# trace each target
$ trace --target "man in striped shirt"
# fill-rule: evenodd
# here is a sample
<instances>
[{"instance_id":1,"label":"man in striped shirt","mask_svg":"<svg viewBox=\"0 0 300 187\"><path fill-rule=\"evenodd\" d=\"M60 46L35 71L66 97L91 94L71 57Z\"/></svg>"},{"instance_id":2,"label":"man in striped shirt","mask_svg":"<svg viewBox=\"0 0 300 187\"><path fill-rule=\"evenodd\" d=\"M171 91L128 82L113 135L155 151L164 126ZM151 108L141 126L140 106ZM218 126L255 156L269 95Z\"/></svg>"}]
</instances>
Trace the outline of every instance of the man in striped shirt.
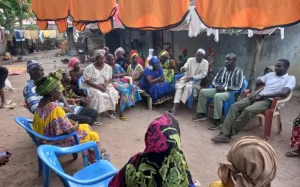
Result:
<instances>
[{"instance_id":1,"label":"man in striped shirt","mask_svg":"<svg viewBox=\"0 0 300 187\"><path fill-rule=\"evenodd\" d=\"M27 81L23 91L23 96L24 96L27 107L31 113L34 113L36 109L38 106L39 102L42 97L37 94L35 88L36 90L36 87L34 83L34 81L44 76L44 69L40 64L39 62L32 60L28 61L27 68L27 72L28 72L30 76L30 80ZM64 97L62 101L57 101L62 108L64 109L67 114L68 118L79 123L86 123L90 125L94 125L95 124L99 125L100 124L97 120L98 113L96 110L83 107L79 106L73 106L68 104L65 98Z\"/></svg>"},{"instance_id":2,"label":"man in striped shirt","mask_svg":"<svg viewBox=\"0 0 300 187\"><path fill-rule=\"evenodd\" d=\"M208 129L214 130L222 127L222 120L221 122L223 102L228 100L230 95L230 91L234 91L239 90L242 88L244 76L242 70L236 67L237 55L233 53L231 53L226 56L225 63L225 67L221 68L215 77L212 84L213 84L214 88L201 89L201 90L198 96L197 114L193 121L207 120L206 107L207 103L207 99L214 98L214 117L215 123Z\"/></svg>"}]
</instances>

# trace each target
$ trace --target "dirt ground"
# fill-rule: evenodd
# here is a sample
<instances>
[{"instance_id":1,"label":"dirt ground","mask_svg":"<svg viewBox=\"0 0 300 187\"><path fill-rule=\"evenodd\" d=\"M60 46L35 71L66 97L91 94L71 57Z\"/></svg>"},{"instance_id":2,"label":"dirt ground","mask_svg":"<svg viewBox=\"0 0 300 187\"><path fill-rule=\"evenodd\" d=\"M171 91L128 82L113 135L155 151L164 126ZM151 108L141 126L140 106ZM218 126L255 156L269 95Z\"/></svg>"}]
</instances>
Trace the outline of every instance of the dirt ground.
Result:
<instances>
[{"instance_id":1,"label":"dirt ground","mask_svg":"<svg viewBox=\"0 0 300 187\"><path fill-rule=\"evenodd\" d=\"M8 109L4 109L0 110L0 149L5 149L12 154L9 163L0 168L0 178L1 186L12 187L19 186L30 187L42 186L43 178L38 176L38 171L36 147L24 129L23 129L14 122L14 116L22 116L32 118L32 116L22 105L24 99L22 93L25 82L29 77L26 73L15 76L9 76L9 79L14 87L20 90L16 93L10 92L6 92L7 98L18 104L14 110ZM180 123L181 131L182 146L194 180L199 180L204 187L208 187L211 182L218 180L217 171L219 162L226 159L226 155L234 141L243 136L248 135L262 136L264 127L258 125L258 120L254 119L248 126L246 130L235 136L230 144L214 144L210 139L219 132L206 129L211 121L199 122L190 121L195 114L195 103L193 110L188 110L186 106L181 106L180 111L176 116ZM146 108L146 103L141 102L133 109L125 111L129 121L123 122L118 119L110 120L101 115L100 117L104 124L93 128L100 135L102 147L106 148L111 156L111 161L116 167L121 168L128 160L134 154L144 149L144 135L148 126L152 120L164 112L170 106L163 106L155 108L151 111ZM278 136L276 122L273 126L270 143L276 151L278 156L278 173L273 184L274 187L299 187L300 175L300 158L287 158L283 155L292 149L288 146L291 133L292 122L299 113L300 105L299 99L294 98L282 109L283 132ZM55 51L35 54L35 56L27 57L27 59L36 59L44 64L46 72L52 71L56 68L61 67L68 68L60 62L63 57L54 57ZM81 159L71 162L71 156L66 156L61 159L63 167L67 173L73 173L82 167ZM51 175L51 186L62 186L57 176L53 172ZM25 66L26 62L18 62L11 66Z\"/></svg>"}]
</instances>

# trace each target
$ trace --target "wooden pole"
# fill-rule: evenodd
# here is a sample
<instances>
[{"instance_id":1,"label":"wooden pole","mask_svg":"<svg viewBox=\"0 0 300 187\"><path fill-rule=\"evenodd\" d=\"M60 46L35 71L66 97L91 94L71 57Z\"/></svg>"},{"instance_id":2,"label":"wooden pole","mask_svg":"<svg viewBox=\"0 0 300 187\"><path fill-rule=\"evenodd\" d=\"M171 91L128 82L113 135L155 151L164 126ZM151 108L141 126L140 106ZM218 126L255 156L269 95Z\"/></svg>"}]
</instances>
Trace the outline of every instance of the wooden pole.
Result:
<instances>
[{"instance_id":1,"label":"wooden pole","mask_svg":"<svg viewBox=\"0 0 300 187\"><path fill-rule=\"evenodd\" d=\"M259 62L262 50L262 48L264 40L264 36L262 35L255 35L256 41L256 49L254 57L252 64L252 67L249 80L249 84L248 87L251 87L252 84L255 83L256 71L257 67L257 63Z\"/></svg>"}]
</instances>

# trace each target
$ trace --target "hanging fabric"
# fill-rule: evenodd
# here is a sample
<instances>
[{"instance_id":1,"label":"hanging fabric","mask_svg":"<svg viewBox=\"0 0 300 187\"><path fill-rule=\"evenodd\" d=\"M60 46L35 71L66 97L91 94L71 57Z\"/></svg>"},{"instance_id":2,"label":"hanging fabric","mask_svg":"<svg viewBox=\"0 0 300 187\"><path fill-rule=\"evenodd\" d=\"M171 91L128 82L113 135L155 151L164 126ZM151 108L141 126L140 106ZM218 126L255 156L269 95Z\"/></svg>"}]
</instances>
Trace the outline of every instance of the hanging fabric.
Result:
<instances>
[{"instance_id":1,"label":"hanging fabric","mask_svg":"<svg viewBox=\"0 0 300 187\"><path fill-rule=\"evenodd\" d=\"M14 30L14 35L17 42L20 42L25 41L24 34L24 30Z\"/></svg>"},{"instance_id":2,"label":"hanging fabric","mask_svg":"<svg viewBox=\"0 0 300 187\"><path fill-rule=\"evenodd\" d=\"M148 30L169 29L177 26L183 22L185 18L189 11L189 0L119 0L119 18L122 23L126 28L133 29Z\"/></svg>"},{"instance_id":3,"label":"hanging fabric","mask_svg":"<svg viewBox=\"0 0 300 187\"><path fill-rule=\"evenodd\" d=\"M300 1L298 0L246 0L196 0L196 9L198 14L200 18L207 27L218 28L234 28L247 29L245 28L254 29L264 29L272 27L285 26L298 23L300 20Z\"/></svg>"},{"instance_id":4,"label":"hanging fabric","mask_svg":"<svg viewBox=\"0 0 300 187\"><path fill-rule=\"evenodd\" d=\"M97 23L99 28L103 34L105 34L111 31L113 27L112 23L112 19L116 11L116 5L115 0L84 0L86 1L80 0L70 0L70 13L73 19L73 24L76 28L77 30L82 31L83 31L88 23Z\"/></svg>"},{"instance_id":5,"label":"hanging fabric","mask_svg":"<svg viewBox=\"0 0 300 187\"><path fill-rule=\"evenodd\" d=\"M189 24L189 31L188 33L189 37L197 37L201 32L201 30L206 30L207 28L201 21L198 16L197 14L194 6L190 6L190 11L186 18L186 20Z\"/></svg>"},{"instance_id":6,"label":"hanging fabric","mask_svg":"<svg viewBox=\"0 0 300 187\"><path fill-rule=\"evenodd\" d=\"M67 19L69 15L70 0L32 0L32 9L35 14L37 18L37 23L40 28L44 30L46 30L48 26L48 22L46 21L55 21L56 24L60 32L64 32L66 31L68 26Z\"/></svg>"}]
</instances>

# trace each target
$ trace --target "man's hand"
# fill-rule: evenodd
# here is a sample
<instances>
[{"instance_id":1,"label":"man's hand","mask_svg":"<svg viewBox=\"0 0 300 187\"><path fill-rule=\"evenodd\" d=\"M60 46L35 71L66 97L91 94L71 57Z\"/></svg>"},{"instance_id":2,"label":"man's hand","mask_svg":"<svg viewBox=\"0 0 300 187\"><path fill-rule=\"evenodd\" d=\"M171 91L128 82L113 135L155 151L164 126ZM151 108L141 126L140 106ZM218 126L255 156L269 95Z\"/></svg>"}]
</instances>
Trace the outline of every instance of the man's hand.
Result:
<instances>
[{"instance_id":1,"label":"man's hand","mask_svg":"<svg viewBox=\"0 0 300 187\"><path fill-rule=\"evenodd\" d=\"M224 87L220 85L218 85L217 87L216 85L217 92L221 92L225 91Z\"/></svg>"},{"instance_id":2,"label":"man's hand","mask_svg":"<svg viewBox=\"0 0 300 187\"><path fill-rule=\"evenodd\" d=\"M187 68L183 67L181 70L182 74L183 73L187 71Z\"/></svg>"},{"instance_id":3,"label":"man's hand","mask_svg":"<svg viewBox=\"0 0 300 187\"><path fill-rule=\"evenodd\" d=\"M256 95L254 99L254 102L261 101L265 98L263 95Z\"/></svg>"},{"instance_id":4,"label":"man's hand","mask_svg":"<svg viewBox=\"0 0 300 187\"><path fill-rule=\"evenodd\" d=\"M256 101L255 100L256 94L255 92L251 92L249 96L249 100L252 102Z\"/></svg>"}]
</instances>

